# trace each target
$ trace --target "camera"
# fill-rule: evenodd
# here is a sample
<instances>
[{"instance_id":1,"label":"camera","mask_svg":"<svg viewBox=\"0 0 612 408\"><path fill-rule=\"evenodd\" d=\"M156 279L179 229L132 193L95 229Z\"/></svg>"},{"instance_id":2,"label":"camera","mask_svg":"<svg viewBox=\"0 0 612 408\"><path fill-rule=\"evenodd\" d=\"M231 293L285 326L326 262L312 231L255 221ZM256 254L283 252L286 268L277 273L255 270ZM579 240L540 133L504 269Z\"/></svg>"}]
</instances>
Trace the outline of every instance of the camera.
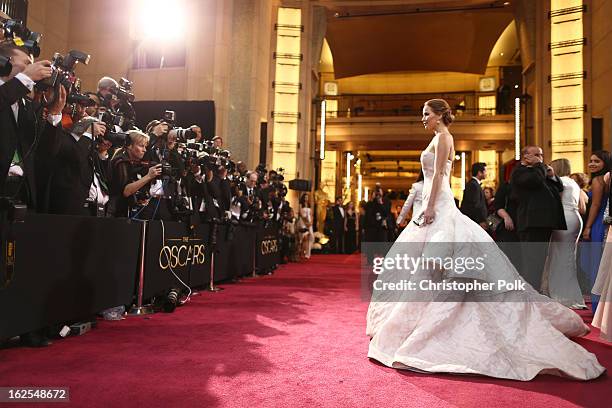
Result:
<instances>
[{"instance_id":1,"label":"camera","mask_svg":"<svg viewBox=\"0 0 612 408\"><path fill-rule=\"evenodd\" d=\"M163 115L161 121L167 123L171 128L174 124L176 119L176 116L175 111L167 110L166 110Z\"/></svg>"},{"instance_id":2,"label":"camera","mask_svg":"<svg viewBox=\"0 0 612 408\"><path fill-rule=\"evenodd\" d=\"M3 76L7 76L11 73L12 69L11 59L10 57L0 56L0 76L5 77Z\"/></svg>"},{"instance_id":3,"label":"camera","mask_svg":"<svg viewBox=\"0 0 612 408\"><path fill-rule=\"evenodd\" d=\"M35 86L38 90L43 91L51 88L55 90L55 94L51 101L47 101L47 104L52 104L57 95L60 84L64 86L69 94L71 93L74 85L78 82L78 78L75 76L74 69L77 63L80 62L87 65L91 56L83 52L75 50L71 50L65 57L58 53L55 53L51 64L52 73L51 77L38 81Z\"/></svg>"},{"instance_id":4,"label":"camera","mask_svg":"<svg viewBox=\"0 0 612 408\"><path fill-rule=\"evenodd\" d=\"M112 145L116 147L122 147L126 145L126 141L128 137L128 133L117 132L111 131L107 125L106 133L101 138L111 142ZM72 131L73 132L78 134L82 134L88 130L92 125L94 123L100 122L99 118L90 117L82 119L73 126ZM95 142L97 143L101 143L100 137L98 137Z\"/></svg>"},{"instance_id":5,"label":"camera","mask_svg":"<svg viewBox=\"0 0 612 408\"><path fill-rule=\"evenodd\" d=\"M120 112L115 112L110 109L104 107L100 107L97 113L97 117L100 121L104 122L107 126L107 133L112 131L115 125L124 130L129 129L133 127L133 118L127 116Z\"/></svg>"},{"instance_id":6,"label":"camera","mask_svg":"<svg viewBox=\"0 0 612 408\"><path fill-rule=\"evenodd\" d=\"M133 83L127 79L122 77L119 82L119 87L114 89L114 93L120 101L125 101L131 103L135 101L135 96L132 91Z\"/></svg>"},{"instance_id":7,"label":"camera","mask_svg":"<svg viewBox=\"0 0 612 408\"><path fill-rule=\"evenodd\" d=\"M66 100L67 104L73 104L77 103L83 106L92 106L96 103L91 99L89 95L83 94L81 91L81 82L78 78L73 85L68 95Z\"/></svg>"},{"instance_id":8,"label":"camera","mask_svg":"<svg viewBox=\"0 0 612 408\"><path fill-rule=\"evenodd\" d=\"M0 28L3 33L4 39L13 41L17 45L26 48L31 55L36 58L40 55L40 49L39 44L42 38L42 34L30 31L23 23L22 21L11 19L0 22Z\"/></svg>"},{"instance_id":9,"label":"camera","mask_svg":"<svg viewBox=\"0 0 612 408\"><path fill-rule=\"evenodd\" d=\"M183 128L175 128L170 131L175 134L178 142L182 142L185 143L190 139L195 139L197 135L196 134L192 129L188 128L187 129Z\"/></svg>"}]
</instances>

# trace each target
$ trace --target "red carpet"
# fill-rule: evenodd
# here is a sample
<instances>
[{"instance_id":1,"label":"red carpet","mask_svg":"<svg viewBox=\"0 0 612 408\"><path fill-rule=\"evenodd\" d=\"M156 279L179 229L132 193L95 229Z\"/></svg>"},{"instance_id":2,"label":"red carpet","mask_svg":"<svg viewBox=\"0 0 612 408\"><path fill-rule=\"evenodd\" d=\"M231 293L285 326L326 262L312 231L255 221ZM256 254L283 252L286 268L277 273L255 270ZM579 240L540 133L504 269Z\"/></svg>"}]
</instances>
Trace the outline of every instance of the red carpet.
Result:
<instances>
[{"instance_id":1,"label":"red carpet","mask_svg":"<svg viewBox=\"0 0 612 408\"><path fill-rule=\"evenodd\" d=\"M316 256L309 263L284 265L273 276L251 279L235 285L225 285L226 291L214 294L204 293L171 314L156 314L146 318L133 317L120 322L100 322L98 328L82 336L56 341L51 347L43 349L15 348L0 350L0 386L66 386L70 388L71 406L88 407L277 407L281 406L348 407L504 407L608 407L612 381L608 375L586 384L544 375L528 383L469 376L431 375L390 369L366 359L368 340L365 334L365 316L368 304L360 298L359 256ZM596 355L604 366L612 368L612 346L599 341L595 332L578 342ZM45 406L37 403L26 406Z\"/></svg>"}]
</instances>

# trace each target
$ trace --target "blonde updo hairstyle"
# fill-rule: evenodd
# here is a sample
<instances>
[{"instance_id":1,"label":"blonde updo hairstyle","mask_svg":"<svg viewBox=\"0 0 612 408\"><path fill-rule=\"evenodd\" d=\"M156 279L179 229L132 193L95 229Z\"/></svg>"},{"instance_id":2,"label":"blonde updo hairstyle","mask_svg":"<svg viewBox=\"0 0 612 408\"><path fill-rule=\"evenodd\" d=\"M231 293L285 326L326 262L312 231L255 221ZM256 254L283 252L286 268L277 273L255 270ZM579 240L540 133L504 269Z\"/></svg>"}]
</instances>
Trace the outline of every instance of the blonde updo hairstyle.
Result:
<instances>
[{"instance_id":1,"label":"blonde updo hairstyle","mask_svg":"<svg viewBox=\"0 0 612 408\"><path fill-rule=\"evenodd\" d=\"M436 114L440 116L442 121L447 128L454 120L454 116L451 111L449 104L443 99L432 99L425 102L425 105L429 106L432 111Z\"/></svg>"}]
</instances>

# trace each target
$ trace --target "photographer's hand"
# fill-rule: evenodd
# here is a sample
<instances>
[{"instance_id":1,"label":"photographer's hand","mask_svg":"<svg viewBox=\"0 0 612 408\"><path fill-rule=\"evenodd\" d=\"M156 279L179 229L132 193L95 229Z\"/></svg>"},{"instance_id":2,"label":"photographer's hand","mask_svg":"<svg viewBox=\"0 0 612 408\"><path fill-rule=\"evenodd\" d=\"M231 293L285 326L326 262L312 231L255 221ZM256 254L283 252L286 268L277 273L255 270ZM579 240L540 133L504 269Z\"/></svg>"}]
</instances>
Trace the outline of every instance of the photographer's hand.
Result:
<instances>
[{"instance_id":1,"label":"photographer's hand","mask_svg":"<svg viewBox=\"0 0 612 408\"><path fill-rule=\"evenodd\" d=\"M162 165L160 164L158 164L154 166L150 167L146 176L149 180L152 180L156 178L161 175L162 169Z\"/></svg>"},{"instance_id":2,"label":"photographer's hand","mask_svg":"<svg viewBox=\"0 0 612 408\"><path fill-rule=\"evenodd\" d=\"M52 73L51 62L47 60L43 60L26 66L22 73L27 76L33 81L37 81L51 77Z\"/></svg>"},{"instance_id":3,"label":"photographer's hand","mask_svg":"<svg viewBox=\"0 0 612 408\"><path fill-rule=\"evenodd\" d=\"M50 115L61 115L66 103L67 96L67 92L64 86L60 84L59 91L56 91L57 93L55 101L48 107L48 111Z\"/></svg>"},{"instance_id":4,"label":"photographer's hand","mask_svg":"<svg viewBox=\"0 0 612 408\"><path fill-rule=\"evenodd\" d=\"M93 126L93 134L94 138L97 137L103 137L106 132L106 124L103 122L96 122L92 124Z\"/></svg>"}]
</instances>

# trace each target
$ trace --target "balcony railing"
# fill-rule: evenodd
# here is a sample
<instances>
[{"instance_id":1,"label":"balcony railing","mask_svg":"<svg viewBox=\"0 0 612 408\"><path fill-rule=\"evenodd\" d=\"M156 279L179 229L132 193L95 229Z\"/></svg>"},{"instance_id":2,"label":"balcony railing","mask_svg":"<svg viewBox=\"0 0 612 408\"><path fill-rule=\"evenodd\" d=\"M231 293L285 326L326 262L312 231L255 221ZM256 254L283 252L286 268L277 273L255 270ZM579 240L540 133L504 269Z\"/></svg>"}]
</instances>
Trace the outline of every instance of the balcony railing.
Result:
<instances>
[{"instance_id":1,"label":"balcony railing","mask_svg":"<svg viewBox=\"0 0 612 408\"><path fill-rule=\"evenodd\" d=\"M362 109L364 110L357 109L353 110L348 109L341 111L327 111L327 118L341 118L364 117L399 116L416 117L420 119L422 115L422 110L406 109L371 110ZM459 109L452 111L456 118L460 118L463 116L496 116L496 108L479 108L477 109Z\"/></svg>"},{"instance_id":2,"label":"balcony railing","mask_svg":"<svg viewBox=\"0 0 612 408\"><path fill-rule=\"evenodd\" d=\"M453 92L451 93L401 94L346 94L335 96L326 96L328 113L326 117L333 118L400 116L421 117L423 104L428 100L440 98L447 101L456 116L492 116L500 114L513 114L513 104L508 96L507 101L499 100L494 92Z\"/></svg>"}]
</instances>

